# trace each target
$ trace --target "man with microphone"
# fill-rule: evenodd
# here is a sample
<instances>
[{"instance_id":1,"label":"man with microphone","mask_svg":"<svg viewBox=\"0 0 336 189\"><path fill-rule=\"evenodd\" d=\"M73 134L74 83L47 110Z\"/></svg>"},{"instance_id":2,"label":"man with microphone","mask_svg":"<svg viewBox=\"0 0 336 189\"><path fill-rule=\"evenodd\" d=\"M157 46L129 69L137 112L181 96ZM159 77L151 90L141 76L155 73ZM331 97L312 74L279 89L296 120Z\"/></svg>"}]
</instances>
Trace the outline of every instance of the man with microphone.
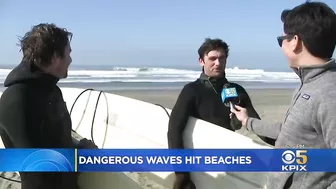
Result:
<instances>
[{"instance_id":1,"label":"man with microphone","mask_svg":"<svg viewBox=\"0 0 336 189\"><path fill-rule=\"evenodd\" d=\"M270 137L276 140L275 148L335 148L336 146L336 80L336 63L332 58L336 43L336 15L334 11L324 3L316 2L307 2L298 6L291 10L282 11L281 18L284 24L284 34L277 38L279 45L282 49L288 61L289 65L299 77L302 82L294 94L290 107L282 123L266 123L257 118L251 117L246 108L239 106L235 106L236 110L232 109L232 113L237 117L248 130L260 135ZM316 172L283 172L279 173L269 173L268 188L277 189L283 188L292 189L305 188L310 189L336 189L336 173Z\"/></svg>"},{"instance_id":2,"label":"man with microphone","mask_svg":"<svg viewBox=\"0 0 336 189\"><path fill-rule=\"evenodd\" d=\"M237 84L228 82L225 76L225 70L229 49L227 44L223 41L219 39L207 39L200 47L198 51L199 57L199 64L203 67L203 71L197 80L184 86L172 110L169 123L168 136L168 140L169 148L174 149L183 149L183 133L190 115L192 116L209 122L223 127L227 129L234 130L240 129L241 123L237 120L235 118L231 120L229 116L230 114L229 101L233 101L243 107L245 107L251 116L260 119L259 116L253 107L249 96L243 87ZM191 189L195 187L188 173L181 173L177 172L173 189ZM226 95L225 91L230 92L229 88L234 90L237 94L234 99L232 96ZM262 138L267 143L274 145L274 139ZM231 141L235 143L239 141Z\"/></svg>"}]
</instances>

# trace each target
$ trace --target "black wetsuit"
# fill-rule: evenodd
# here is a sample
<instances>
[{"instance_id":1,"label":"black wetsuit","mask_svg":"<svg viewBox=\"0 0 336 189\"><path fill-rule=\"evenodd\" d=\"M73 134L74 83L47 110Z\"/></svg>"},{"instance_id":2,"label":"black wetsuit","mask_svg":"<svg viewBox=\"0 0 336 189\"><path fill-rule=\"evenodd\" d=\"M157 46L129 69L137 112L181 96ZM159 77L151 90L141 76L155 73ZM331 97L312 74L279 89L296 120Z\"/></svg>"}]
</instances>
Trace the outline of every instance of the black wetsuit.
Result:
<instances>
[{"instance_id":1,"label":"black wetsuit","mask_svg":"<svg viewBox=\"0 0 336 189\"><path fill-rule=\"evenodd\" d=\"M231 121L229 116L230 112L230 108L222 103L221 94L224 85L228 82L224 75L222 78L216 79L210 78L203 73L202 73L199 79L184 86L173 108L170 116L168 134L168 138L169 148L181 149L184 148L183 141L183 133L187 123L189 115L223 127L232 131L233 129L230 123ZM233 88L235 86L240 99L240 104L237 104L247 109L249 117L260 118L258 114L255 110L252 104L249 96L243 87L234 83L230 83ZM259 137L269 144L274 145L275 140L269 138ZM234 124L242 124L238 120ZM233 143L240 141L232 141Z\"/></svg>"},{"instance_id":2,"label":"black wetsuit","mask_svg":"<svg viewBox=\"0 0 336 189\"><path fill-rule=\"evenodd\" d=\"M58 79L50 75L39 72L37 68L21 62L8 76L5 81L5 87L9 87L3 93L0 100L0 130L1 137L6 148L74 148L71 135L71 119L65 103L63 99L61 91L57 85ZM77 173L27 173L21 172L22 189L78 189L77 182Z\"/></svg>"}]
</instances>

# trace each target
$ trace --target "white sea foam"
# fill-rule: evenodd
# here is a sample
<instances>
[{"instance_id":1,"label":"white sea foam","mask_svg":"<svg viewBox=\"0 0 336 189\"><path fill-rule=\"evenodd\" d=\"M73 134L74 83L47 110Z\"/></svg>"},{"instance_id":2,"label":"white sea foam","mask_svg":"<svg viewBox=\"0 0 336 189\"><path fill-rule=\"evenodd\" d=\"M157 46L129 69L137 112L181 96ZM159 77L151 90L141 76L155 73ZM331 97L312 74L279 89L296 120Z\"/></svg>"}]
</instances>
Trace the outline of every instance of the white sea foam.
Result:
<instances>
[{"instance_id":1,"label":"white sea foam","mask_svg":"<svg viewBox=\"0 0 336 189\"><path fill-rule=\"evenodd\" d=\"M74 82L85 83L95 83L118 82L165 82L169 83L176 82L187 82L192 81L199 77L201 72L197 71L180 69L154 68L137 68L119 67L115 67L109 70L70 70L68 78L59 82L64 83L70 83ZM232 68L226 68L226 74L227 78L232 81L244 81L265 82L269 83L276 82L298 82L299 80L298 76L292 72L268 72L261 69L241 69L237 67ZM0 83L3 83L7 75L11 70L9 69L0 69Z\"/></svg>"}]
</instances>

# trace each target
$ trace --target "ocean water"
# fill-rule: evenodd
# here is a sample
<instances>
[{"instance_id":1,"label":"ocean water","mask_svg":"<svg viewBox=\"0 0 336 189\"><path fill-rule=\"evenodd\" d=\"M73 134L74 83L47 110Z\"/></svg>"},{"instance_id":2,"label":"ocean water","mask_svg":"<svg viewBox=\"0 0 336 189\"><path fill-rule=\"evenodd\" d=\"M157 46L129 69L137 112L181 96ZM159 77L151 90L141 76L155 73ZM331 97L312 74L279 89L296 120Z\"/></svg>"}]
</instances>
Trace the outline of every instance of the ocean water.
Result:
<instances>
[{"instance_id":1,"label":"ocean water","mask_svg":"<svg viewBox=\"0 0 336 189\"><path fill-rule=\"evenodd\" d=\"M177 68L171 67L152 67L148 66L144 67L140 66L136 67L110 66L99 66L91 65L89 66L71 65L68 78L59 81L59 86L66 87L93 88L103 90L135 90L180 89L187 83L196 80L201 73L200 68L186 67L181 67ZM293 72L272 72L261 69L241 69L237 67L226 69L226 76L229 81L238 83L242 85L246 88L260 89L283 88L295 88L299 82L298 76ZM14 66L0 66L0 84L3 84L6 77Z\"/></svg>"}]
</instances>

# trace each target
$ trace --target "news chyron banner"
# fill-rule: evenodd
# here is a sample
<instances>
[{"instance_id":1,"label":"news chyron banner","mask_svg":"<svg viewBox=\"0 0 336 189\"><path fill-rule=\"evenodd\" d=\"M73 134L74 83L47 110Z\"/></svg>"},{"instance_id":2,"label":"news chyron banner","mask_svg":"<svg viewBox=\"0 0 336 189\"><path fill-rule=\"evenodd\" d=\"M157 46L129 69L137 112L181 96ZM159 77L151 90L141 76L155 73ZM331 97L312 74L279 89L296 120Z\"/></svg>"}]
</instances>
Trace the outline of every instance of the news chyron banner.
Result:
<instances>
[{"instance_id":1,"label":"news chyron banner","mask_svg":"<svg viewBox=\"0 0 336 189\"><path fill-rule=\"evenodd\" d=\"M12 172L16 171L25 172L48 172L52 171L59 172L74 172L75 170L76 159L75 150L63 149L0 149L0 171L5 172Z\"/></svg>"},{"instance_id":2,"label":"news chyron banner","mask_svg":"<svg viewBox=\"0 0 336 189\"><path fill-rule=\"evenodd\" d=\"M153 172L151 171L160 172L160 171L167 172L336 172L336 164L329 164L336 161L336 150L330 149L196 149L192 150L144 149L100 149L94 150L78 149L0 149L0 171L7 172L19 171L22 172Z\"/></svg>"}]
</instances>

